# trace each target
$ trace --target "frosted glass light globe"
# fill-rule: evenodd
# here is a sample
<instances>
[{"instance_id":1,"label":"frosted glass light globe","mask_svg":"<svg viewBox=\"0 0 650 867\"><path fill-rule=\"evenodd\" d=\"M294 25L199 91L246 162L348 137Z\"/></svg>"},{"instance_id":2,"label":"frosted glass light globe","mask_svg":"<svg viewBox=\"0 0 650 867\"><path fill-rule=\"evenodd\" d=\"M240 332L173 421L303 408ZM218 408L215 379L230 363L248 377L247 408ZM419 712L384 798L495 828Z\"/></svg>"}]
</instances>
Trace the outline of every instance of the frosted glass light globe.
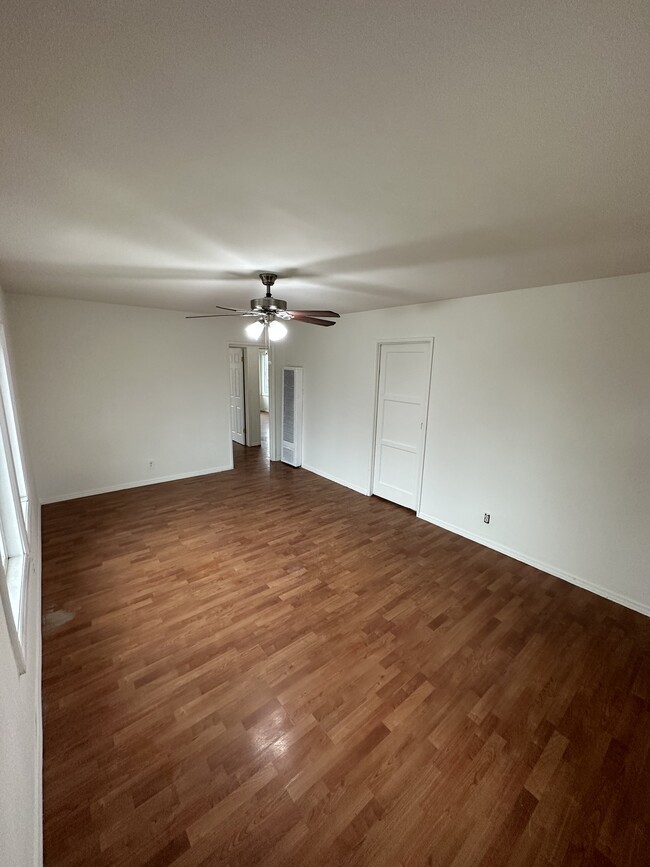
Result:
<instances>
[{"instance_id":1,"label":"frosted glass light globe","mask_svg":"<svg viewBox=\"0 0 650 867\"><path fill-rule=\"evenodd\" d=\"M269 336L271 341L277 341L282 339L286 336L287 332L286 326L277 320L273 320L269 325Z\"/></svg>"},{"instance_id":2,"label":"frosted glass light globe","mask_svg":"<svg viewBox=\"0 0 650 867\"><path fill-rule=\"evenodd\" d=\"M248 325L245 329L245 333L252 339L256 340L260 337L264 330L264 324L260 321L255 321Z\"/></svg>"}]
</instances>

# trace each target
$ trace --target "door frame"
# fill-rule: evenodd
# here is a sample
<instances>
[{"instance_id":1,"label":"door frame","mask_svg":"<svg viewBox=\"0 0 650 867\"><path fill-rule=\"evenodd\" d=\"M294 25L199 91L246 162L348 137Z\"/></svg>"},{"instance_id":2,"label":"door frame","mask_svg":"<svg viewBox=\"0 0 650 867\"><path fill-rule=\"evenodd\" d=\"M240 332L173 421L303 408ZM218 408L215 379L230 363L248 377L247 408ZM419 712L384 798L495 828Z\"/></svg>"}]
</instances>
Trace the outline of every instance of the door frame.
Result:
<instances>
[{"instance_id":1,"label":"door frame","mask_svg":"<svg viewBox=\"0 0 650 867\"><path fill-rule=\"evenodd\" d=\"M248 423L249 405L249 395L247 389L247 380L246 369L247 363L245 347L235 344L228 345L228 358L229 370L231 373L231 364L230 353L234 350L240 350L241 354L242 395L243 407L244 445L249 445L250 428ZM230 423L231 443L235 442L232 437L232 417ZM230 399L232 402L232 384L230 387Z\"/></svg>"},{"instance_id":2,"label":"door frame","mask_svg":"<svg viewBox=\"0 0 650 867\"><path fill-rule=\"evenodd\" d=\"M373 491L375 468L376 443L378 424L381 350L384 345L406 344L429 343L429 353L428 387L426 395L421 458L418 474L415 514L419 515L421 504L423 475L425 463L427 434L432 382L434 346L435 341L433 336L423 336L419 337L391 338L376 340L375 367L375 377L373 417L370 446L370 464L368 482L368 496L374 496Z\"/></svg>"},{"instance_id":3,"label":"door frame","mask_svg":"<svg viewBox=\"0 0 650 867\"><path fill-rule=\"evenodd\" d=\"M269 355L269 351L267 347L259 347L259 356L258 360L259 366L260 390L260 412L266 412L270 415L270 374ZM262 378L261 374L263 354L266 354L267 387L269 390L266 395L263 395L261 389ZM265 397L268 406L267 410L262 409L262 398Z\"/></svg>"},{"instance_id":4,"label":"door frame","mask_svg":"<svg viewBox=\"0 0 650 867\"><path fill-rule=\"evenodd\" d=\"M249 416L249 406L257 404L259 409L259 394L256 400L249 401L251 384L247 372L247 363L246 350L251 349L259 350L268 348L259 342L232 340L227 345L226 361L229 366L229 350L233 348L240 348L244 350L243 370L244 380L245 409L246 427L246 447L260 445L260 443L251 443L249 439L250 426L248 422ZM279 456L275 456L277 449L276 425L277 421L277 405L276 396L277 392L275 380L273 373L273 343L268 349L269 377L269 457L271 461L279 460ZM231 438L231 458L234 466L233 442ZM228 404L228 418L231 409Z\"/></svg>"}]
</instances>

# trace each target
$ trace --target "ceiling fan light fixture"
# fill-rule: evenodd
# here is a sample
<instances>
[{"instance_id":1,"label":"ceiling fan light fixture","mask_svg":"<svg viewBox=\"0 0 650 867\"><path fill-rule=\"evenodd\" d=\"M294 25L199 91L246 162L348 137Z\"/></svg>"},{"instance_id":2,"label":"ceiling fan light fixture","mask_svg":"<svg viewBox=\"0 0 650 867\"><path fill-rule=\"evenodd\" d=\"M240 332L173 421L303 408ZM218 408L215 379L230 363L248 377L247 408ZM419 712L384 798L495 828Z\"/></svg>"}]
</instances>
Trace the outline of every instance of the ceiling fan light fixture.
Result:
<instances>
[{"instance_id":1,"label":"ceiling fan light fixture","mask_svg":"<svg viewBox=\"0 0 650 867\"><path fill-rule=\"evenodd\" d=\"M224 316L238 316L251 317L255 320L245 328L245 332L249 339L257 341L267 329L267 346L269 341L277 341L283 339L288 332L282 321L288 321L295 320L304 324L324 326L331 326L335 324L331 319L339 319L339 314L333 311L325 310L287 310L287 301L272 297L271 288L278 276L271 272L262 272L259 276L267 291L263 298L251 299L250 304L250 310L214 305L221 311L227 311L214 314L207 314L185 317L190 319L199 318L208 318Z\"/></svg>"},{"instance_id":2,"label":"ceiling fan light fixture","mask_svg":"<svg viewBox=\"0 0 650 867\"><path fill-rule=\"evenodd\" d=\"M257 321L250 323L245 329L246 334L253 340L258 340L264 330L264 323L258 320Z\"/></svg>"},{"instance_id":3,"label":"ceiling fan light fixture","mask_svg":"<svg viewBox=\"0 0 650 867\"><path fill-rule=\"evenodd\" d=\"M277 341L282 339L286 336L287 332L287 328L284 324L277 320L274 320L269 323L269 337L271 341Z\"/></svg>"}]
</instances>

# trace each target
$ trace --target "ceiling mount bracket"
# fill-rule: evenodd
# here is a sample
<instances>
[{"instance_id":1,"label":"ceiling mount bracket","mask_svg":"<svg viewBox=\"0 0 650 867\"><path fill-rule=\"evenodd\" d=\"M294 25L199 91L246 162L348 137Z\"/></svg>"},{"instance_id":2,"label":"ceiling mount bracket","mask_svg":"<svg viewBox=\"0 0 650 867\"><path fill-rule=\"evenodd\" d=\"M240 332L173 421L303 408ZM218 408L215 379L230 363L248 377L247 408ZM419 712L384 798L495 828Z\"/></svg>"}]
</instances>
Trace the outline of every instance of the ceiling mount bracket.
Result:
<instances>
[{"instance_id":1,"label":"ceiling mount bracket","mask_svg":"<svg viewBox=\"0 0 650 867\"><path fill-rule=\"evenodd\" d=\"M267 291L267 296L271 296L271 288L274 284L278 276L277 274L270 272L263 272L259 274L260 280L261 280Z\"/></svg>"}]
</instances>

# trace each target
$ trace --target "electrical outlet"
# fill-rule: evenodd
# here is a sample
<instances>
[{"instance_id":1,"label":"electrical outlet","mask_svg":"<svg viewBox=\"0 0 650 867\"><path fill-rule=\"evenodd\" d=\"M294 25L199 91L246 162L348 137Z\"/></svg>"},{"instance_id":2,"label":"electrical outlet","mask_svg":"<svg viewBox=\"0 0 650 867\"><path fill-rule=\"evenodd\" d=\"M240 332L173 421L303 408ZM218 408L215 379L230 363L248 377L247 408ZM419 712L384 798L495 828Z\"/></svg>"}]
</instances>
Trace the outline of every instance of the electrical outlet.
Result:
<instances>
[{"instance_id":1,"label":"electrical outlet","mask_svg":"<svg viewBox=\"0 0 650 867\"><path fill-rule=\"evenodd\" d=\"M484 513L484 519L483 517L484 523L489 524L490 522L490 514L488 513Z\"/></svg>"},{"instance_id":2,"label":"electrical outlet","mask_svg":"<svg viewBox=\"0 0 650 867\"><path fill-rule=\"evenodd\" d=\"M149 469L153 469L154 465L154 461L153 460L149 460L148 465Z\"/></svg>"}]
</instances>

